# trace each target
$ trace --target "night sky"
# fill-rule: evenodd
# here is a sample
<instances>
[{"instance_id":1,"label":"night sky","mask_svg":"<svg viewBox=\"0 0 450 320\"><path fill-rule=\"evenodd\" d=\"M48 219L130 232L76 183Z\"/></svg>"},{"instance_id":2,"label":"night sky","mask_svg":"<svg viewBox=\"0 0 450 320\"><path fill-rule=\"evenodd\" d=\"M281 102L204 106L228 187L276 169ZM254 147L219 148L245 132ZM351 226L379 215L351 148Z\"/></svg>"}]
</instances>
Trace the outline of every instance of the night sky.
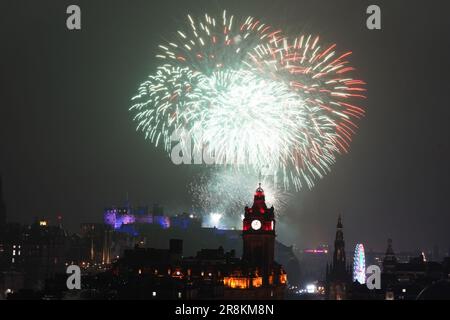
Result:
<instances>
[{"instance_id":1,"label":"night sky","mask_svg":"<svg viewBox=\"0 0 450 320\"><path fill-rule=\"evenodd\" d=\"M80 222L101 221L103 207L122 203L127 191L135 204L159 202L167 207L167 214L190 209L191 201L187 188L197 168L190 166L175 166L161 148L155 148L136 132L128 110L129 102L139 83L155 70L157 62L154 57L157 45L165 40L184 20L186 14L221 13L223 9L238 15L258 17L291 33L318 33L323 41L338 44L338 51L353 50L351 61L358 69L357 75L368 82L367 113L353 142L350 153L339 158L331 173L317 183L315 189L298 192L280 221L279 238L286 243L304 247L332 241L338 213L343 215L345 237L349 247L360 241L373 250L385 250L387 238L393 238L395 250L427 249L437 243L444 252L450 248L449 151L450 26L448 1L300 1L247 0L233 1L60 1L39 1L3 0L0 5L0 172L3 177L9 220L29 223L37 216L55 217L61 213L65 225L75 232ZM82 31L69 31L66 27L66 9L69 4L79 4L82 11ZM371 31L366 28L366 9L369 4L379 4L382 11L382 31Z\"/></svg>"}]
</instances>

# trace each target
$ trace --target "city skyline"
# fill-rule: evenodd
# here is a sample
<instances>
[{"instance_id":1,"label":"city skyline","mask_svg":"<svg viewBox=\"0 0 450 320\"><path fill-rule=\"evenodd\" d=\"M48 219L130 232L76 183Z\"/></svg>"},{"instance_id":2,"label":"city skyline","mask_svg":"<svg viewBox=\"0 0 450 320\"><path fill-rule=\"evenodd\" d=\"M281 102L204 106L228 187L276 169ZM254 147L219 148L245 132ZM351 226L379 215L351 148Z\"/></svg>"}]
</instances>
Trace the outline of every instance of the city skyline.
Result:
<instances>
[{"instance_id":1,"label":"city skyline","mask_svg":"<svg viewBox=\"0 0 450 320\"><path fill-rule=\"evenodd\" d=\"M341 215L337 219L334 247L323 246L315 250L299 251L276 240L276 220L273 207L266 206L264 190L259 185L254 194L253 206L245 206L242 228L229 230L202 226L201 219L189 214L166 217L162 207L156 206L151 211L141 208L131 208L130 203L124 207L104 209L105 223L83 223L76 234L67 233L62 223L52 224L45 220L39 220L30 225L6 224L0 223L0 293L0 299L89 300L121 300L125 299L166 300L236 299L259 300L411 300L447 299L449 294L448 276L450 257L440 256L436 248L428 258L423 252L406 254L396 251L391 238L384 253L365 252L362 243L356 246L353 257L345 236L345 227ZM65 274L65 270L84 270L78 282L72 282L73 277Z\"/></svg>"},{"instance_id":2,"label":"city skyline","mask_svg":"<svg viewBox=\"0 0 450 320\"><path fill-rule=\"evenodd\" d=\"M204 171L202 166L175 166L161 148L154 148L135 132L128 109L137 82L155 68L154 48L164 36L158 32L172 30L165 22L183 20L187 12L218 11L223 9L261 17L275 25L287 25L296 32L320 33L322 39L353 51L353 61L368 84L367 112L353 140L350 153L340 157L329 174L317 182L313 189L297 191L279 218L280 237L285 244L295 243L302 248L333 242L334 218L341 213L346 224L346 238L383 252L388 238L393 238L397 250L431 249L436 244L445 252L450 246L448 230L450 208L445 196L449 187L448 110L445 106L446 81L441 81L441 70L448 69L449 43L436 44L430 34L437 34L444 38L448 23L443 10L432 10L427 24L420 24L421 7L410 7L407 16L401 6L382 0L383 28L379 31L368 31L365 25L367 3L353 3L351 12L343 4L327 4L329 10L323 10L324 2L289 1L263 6L235 1L198 4L150 3L141 1L131 7L121 4L84 4L83 29L78 33L70 33L65 27L65 3L30 5L28 18L16 13L22 11L20 2L10 4L1 10L6 27L0 31L8 45L2 53L2 85L0 90L5 107L0 110L0 170L9 220L30 224L34 217L62 217L65 224L73 231L83 222L100 221L104 207L120 203L128 192L132 201L141 204L159 203L175 214L192 209L192 198L187 190L193 176ZM15 29L17 34L10 33L7 29Z\"/></svg>"},{"instance_id":3,"label":"city skyline","mask_svg":"<svg viewBox=\"0 0 450 320\"><path fill-rule=\"evenodd\" d=\"M157 203L151 205L140 203L137 207L127 198L122 204L104 207L102 212L91 221L82 221L74 228L68 228L64 224L64 218L60 215L36 215L30 221L20 222L26 225L40 224L44 223L49 226L63 226L66 230L76 234L84 225L92 223L97 224L103 223L119 231L121 226L140 224L154 223L165 229L172 226L181 227L181 222L171 223L171 219L188 218L193 221L198 221L203 228L216 228L219 230L229 230L242 231L240 225L242 217L233 217L226 219L221 215L215 218L218 221L210 222L214 217L215 213L195 213L194 211L186 210L178 212L165 212L165 207ZM397 252L405 257L401 258L405 261L420 254L424 255L424 259L429 259L433 261L450 255L450 248L442 247L437 244L427 247L427 246L403 248L400 251L396 246ZM329 254L332 241L321 241L308 246L299 246L293 243L296 254L306 253L313 254ZM373 248L370 243L353 239L348 239L347 243L350 247L348 253L352 253L352 246L357 245L364 245L371 254L380 255L384 255L386 247L377 248ZM6 212L6 206L0 193L0 212L5 223L18 223L18 221L9 221ZM392 243L392 238L386 238L385 244ZM343 215L339 214L336 217L341 220ZM241 205L250 205L250 201ZM119 215L124 217L119 219ZM0 190L2 185L0 182ZM114 218L110 217L114 214Z\"/></svg>"}]
</instances>

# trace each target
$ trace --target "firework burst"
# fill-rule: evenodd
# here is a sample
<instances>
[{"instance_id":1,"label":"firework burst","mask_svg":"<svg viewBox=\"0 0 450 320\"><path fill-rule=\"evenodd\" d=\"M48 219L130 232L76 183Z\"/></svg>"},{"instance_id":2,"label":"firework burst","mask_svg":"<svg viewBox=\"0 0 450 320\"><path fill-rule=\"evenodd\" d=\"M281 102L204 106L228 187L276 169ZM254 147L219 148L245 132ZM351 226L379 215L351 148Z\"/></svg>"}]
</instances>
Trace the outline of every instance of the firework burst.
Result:
<instances>
[{"instance_id":1,"label":"firework burst","mask_svg":"<svg viewBox=\"0 0 450 320\"><path fill-rule=\"evenodd\" d=\"M268 206L275 206L277 215L282 213L284 208L286 207L291 195L283 189L278 187L271 176L258 177L259 174L254 172L239 172L235 170L221 169L223 170L213 170L198 176L189 186L189 191L192 197L194 206L204 214L208 214L213 212L217 212L226 216L236 216L239 218L243 211L243 206L247 205L252 206L252 198L248 196L253 194L260 181L265 191L266 201Z\"/></svg>"},{"instance_id":2,"label":"firework burst","mask_svg":"<svg viewBox=\"0 0 450 320\"><path fill-rule=\"evenodd\" d=\"M242 64L248 57L248 49L256 47L262 43L269 43L278 39L282 30L273 30L273 28L252 17L239 20L232 15L228 16L225 10L221 17L214 17L207 14L199 18L195 18L189 15L185 30L178 30L173 41L159 46L160 52L156 57L168 63L185 66L191 69L196 70L208 76L219 70L227 70L231 69L238 70L242 68Z\"/></svg>"},{"instance_id":3,"label":"firework burst","mask_svg":"<svg viewBox=\"0 0 450 320\"><path fill-rule=\"evenodd\" d=\"M155 146L161 143L170 151L172 134L179 129L186 130L197 145L207 145L216 163L236 164L235 168L245 168L247 172L266 167L281 179L283 187L287 189L293 186L298 190L305 186L311 188L316 180L323 177L331 168L339 154L348 152L351 140L357 129L356 121L364 115L364 110L355 104L355 100L364 98L365 83L352 77L354 69L347 60L352 52L337 53L335 44L321 47L319 37L301 36L292 38L252 17L238 19L225 13L220 18L207 15L198 19L188 15L187 27L175 34L173 41L160 45L158 57L163 61L162 66L141 85L131 107L138 127Z\"/></svg>"},{"instance_id":4,"label":"firework burst","mask_svg":"<svg viewBox=\"0 0 450 320\"><path fill-rule=\"evenodd\" d=\"M335 50L336 44L322 48L318 37L314 38L310 35L297 37L291 42L287 37L275 40L269 43L259 45L249 52L250 59L244 63L256 73L264 77L269 77L279 82L289 85L292 90L296 92L302 101L306 116L303 125L298 127L298 132L301 142L293 145L288 156L281 159L285 160L282 168L287 170L287 174L297 187L301 187L304 181L311 188L315 178L321 178L330 170L330 166L336 161L336 155L344 152L348 152L351 140L357 128L354 119L360 119L364 114L364 110L351 101L357 99L364 99L365 82L351 77L350 73L355 70L346 59L350 56L352 52L348 52L338 55Z\"/></svg>"}]
</instances>

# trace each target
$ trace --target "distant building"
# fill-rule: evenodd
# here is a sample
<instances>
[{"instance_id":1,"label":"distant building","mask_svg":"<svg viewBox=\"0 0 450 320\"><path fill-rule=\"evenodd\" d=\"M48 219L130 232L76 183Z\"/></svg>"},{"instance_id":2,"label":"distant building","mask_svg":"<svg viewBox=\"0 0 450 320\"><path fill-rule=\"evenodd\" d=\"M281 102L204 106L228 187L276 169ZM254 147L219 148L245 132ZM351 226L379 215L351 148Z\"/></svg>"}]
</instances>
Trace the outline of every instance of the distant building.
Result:
<instances>
[{"instance_id":1,"label":"distant building","mask_svg":"<svg viewBox=\"0 0 450 320\"><path fill-rule=\"evenodd\" d=\"M202 219L199 217L191 213L191 214L187 213L183 213L170 217L170 224L172 228L186 229L190 228L194 229L197 228L201 228L202 224Z\"/></svg>"},{"instance_id":2,"label":"distant building","mask_svg":"<svg viewBox=\"0 0 450 320\"><path fill-rule=\"evenodd\" d=\"M352 280L352 273L346 262L345 245L341 216L339 216L337 226L336 236L334 244L334 248L333 261L331 265L327 265L326 276L326 288L327 298L330 300L344 300L348 298L348 293Z\"/></svg>"},{"instance_id":3,"label":"distant building","mask_svg":"<svg viewBox=\"0 0 450 320\"><path fill-rule=\"evenodd\" d=\"M395 255L392 245L392 239L388 239L388 245L383 262L383 272L387 274L390 274L394 272L397 264L397 258Z\"/></svg>"},{"instance_id":4,"label":"distant building","mask_svg":"<svg viewBox=\"0 0 450 320\"><path fill-rule=\"evenodd\" d=\"M449 288L450 274L450 259L446 258L443 262L431 261L427 261L423 253L418 254L416 257L411 257L408 262L399 262L394 252L391 239L389 239L385 257L383 261L382 288L385 293L385 298L392 300L405 300L426 299L434 295L430 293L437 288ZM447 290L447 295L441 295L440 299L450 299L450 291ZM421 293L427 288L427 294ZM437 287L432 285L439 282Z\"/></svg>"},{"instance_id":5,"label":"distant building","mask_svg":"<svg viewBox=\"0 0 450 320\"><path fill-rule=\"evenodd\" d=\"M109 207L104 210L104 223L112 227L114 230L137 234L137 232L133 226L135 224L155 224L165 229L170 227L170 218L164 215L163 207L158 205L154 205L152 213L149 213L148 207L131 207L128 201L124 207Z\"/></svg>"},{"instance_id":6,"label":"distant building","mask_svg":"<svg viewBox=\"0 0 450 320\"><path fill-rule=\"evenodd\" d=\"M416 256L410 256L406 262L404 257L411 255L403 253L401 260L394 252L392 239L388 239L387 249L382 262L381 289L368 290L366 286L353 283L349 294L352 299L361 299L368 300L372 299L385 300L450 299L450 259L445 259L441 262L431 261L427 261L423 253L417 253Z\"/></svg>"},{"instance_id":7,"label":"distant building","mask_svg":"<svg viewBox=\"0 0 450 320\"><path fill-rule=\"evenodd\" d=\"M125 280L117 287L118 299L193 299L218 299L223 297L223 276L228 273L233 263L240 260L235 258L233 252L224 252L223 248L213 249L202 249L193 257L183 258L183 241L175 239L170 239L169 249L142 248L138 247L131 250L126 250L123 257L115 263L112 270L114 277Z\"/></svg>"},{"instance_id":8,"label":"distant building","mask_svg":"<svg viewBox=\"0 0 450 320\"><path fill-rule=\"evenodd\" d=\"M434 245L433 247L431 256L433 261L441 261L441 256L440 249L438 245Z\"/></svg>"},{"instance_id":9,"label":"distant building","mask_svg":"<svg viewBox=\"0 0 450 320\"><path fill-rule=\"evenodd\" d=\"M283 268L289 276L289 286L297 286L300 284L301 280L302 269L301 269L299 260L294 253L294 245L288 246L278 241L275 241L275 260L283 266Z\"/></svg>"},{"instance_id":10,"label":"distant building","mask_svg":"<svg viewBox=\"0 0 450 320\"><path fill-rule=\"evenodd\" d=\"M39 290L43 289L46 279L52 278L57 274L65 271L66 256L69 250L69 238L66 232L58 226L49 225L47 220L38 220L29 226L21 227L11 230L11 236L8 242L9 260L9 265L8 270L12 270L24 273L24 288L28 289Z\"/></svg>"}]
</instances>

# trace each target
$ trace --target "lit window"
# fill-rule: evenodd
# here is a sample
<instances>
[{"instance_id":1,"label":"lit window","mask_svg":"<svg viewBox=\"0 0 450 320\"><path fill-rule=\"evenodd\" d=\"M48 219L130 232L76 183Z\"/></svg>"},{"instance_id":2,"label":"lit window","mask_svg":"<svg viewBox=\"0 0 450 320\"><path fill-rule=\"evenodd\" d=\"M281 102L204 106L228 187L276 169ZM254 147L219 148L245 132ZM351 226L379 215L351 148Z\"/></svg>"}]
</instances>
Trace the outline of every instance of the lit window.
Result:
<instances>
[{"instance_id":1,"label":"lit window","mask_svg":"<svg viewBox=\"0 0 450 320\"><path fill-rule=\"evenodd\" d=\"M182 292L178 292L178 298L181 299L182 297Z\"/></svg>"},{"instance_id":2,"label":"lit window","mask_svg":"<svg viewBox=\"0 0 450 320\"><path fill-rule=\"evenodd\" d=\"M250 279L245 277L235 277L231 276L233 277L225 277L223 281L224 281L224 285L228 287L240 289L245 289L249 287L250 283Z\"/></svg>"},{"instance_id":3,"label":"lit window","mask_svg":"<svg viewBox=\"0 0 450 320\"><path fill-rule=\"evenodd\" d=\"M16 254L16 250L13 250L13 254L11 255L15 256Z\"/></svg>"},{"instance_id":4,"label":"lit window","mask_svg":"<svg viewBox=\"0 0 450 320\"><path fill-rule=\"evenodd\" d=\"M258 287L262 286L262 277L255 277L257 278L253 278L252 281L252 286L254 287Z\"/></svg>"},{"instance_id":5,"label":"lit window","mask_svg":"<svg viewBox=\"0 0 450 320\"><path fill-rule=\"evenodd\" d=\"M156 295L156 291L153 291L152 294L153 297L157 296Z\"/></svg>"}]
</instances>

